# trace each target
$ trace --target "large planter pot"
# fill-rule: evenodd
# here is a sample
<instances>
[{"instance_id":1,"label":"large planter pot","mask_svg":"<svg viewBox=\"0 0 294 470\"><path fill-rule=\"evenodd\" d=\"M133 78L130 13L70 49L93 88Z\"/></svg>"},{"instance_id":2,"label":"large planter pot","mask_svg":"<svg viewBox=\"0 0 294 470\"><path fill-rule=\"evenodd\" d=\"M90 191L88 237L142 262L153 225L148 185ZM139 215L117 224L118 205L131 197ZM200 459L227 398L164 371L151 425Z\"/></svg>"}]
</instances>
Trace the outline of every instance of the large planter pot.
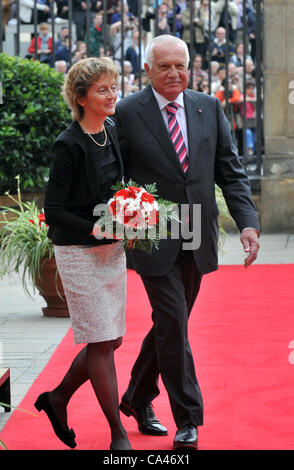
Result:
<instances>
[{"instance_id":1,"label":"large planter pot","mask_svg":"<svg viewBox=\"0 0 294 470\"><path fill-rule=\"evenodd\" d=\"M54 257L43 262L42 263L42 269L40 278L37 279L36 285L38 289L40 294L44 299L47 305L47 306L42 309L44 316L57 317L69 317L68 307L66 301L62 284L60 277L56 270L56 262Z\"/></svg>"}]
</instances>

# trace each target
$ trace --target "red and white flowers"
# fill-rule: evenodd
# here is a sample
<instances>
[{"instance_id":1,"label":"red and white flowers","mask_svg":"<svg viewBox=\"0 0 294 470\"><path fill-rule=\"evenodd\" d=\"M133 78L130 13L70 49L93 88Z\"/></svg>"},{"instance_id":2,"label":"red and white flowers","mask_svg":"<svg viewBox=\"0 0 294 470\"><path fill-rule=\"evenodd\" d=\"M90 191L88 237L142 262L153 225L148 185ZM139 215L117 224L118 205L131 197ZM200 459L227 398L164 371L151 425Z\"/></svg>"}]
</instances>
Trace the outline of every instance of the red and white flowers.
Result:
<instances>
[{"instance_id":1,"label":"red and white flowers","mask_svg":"<svg viewBox=\"0 0 294 470\"><path fill-rule=\"evenodd\" d=\"M122 240L125 248L135 248L151 252L153 247L158 248L159 242L161 238L167 238L169 233L167 230L167 221L174 219L178 220L178 214L175 210L176 204L172 202L161 199L156 195L156 185L152 184L142 187L131 180L126 186L120 183L113 187L115 192L113 197L109 200L106 206L100 205L96 206L94 210L94 215L99 215L103 214L96 223L92 234L98 238L109 238Z\"/></svg>"},{"instance_id":2,"label":"red and white flowers","mask_svg":"<svg viewBox=\"0 0 294 470\"><path fill-rule=\"evenodd\" d=\"M108 202L109 208L115 222L122 225L135 228L138 230L142 230L155 225L158 221L158 216L159 206L153 195L147 192L144 188L133 186L127 186L129 187L117 191L112 199Z\"/></svg>"}]
</instances>

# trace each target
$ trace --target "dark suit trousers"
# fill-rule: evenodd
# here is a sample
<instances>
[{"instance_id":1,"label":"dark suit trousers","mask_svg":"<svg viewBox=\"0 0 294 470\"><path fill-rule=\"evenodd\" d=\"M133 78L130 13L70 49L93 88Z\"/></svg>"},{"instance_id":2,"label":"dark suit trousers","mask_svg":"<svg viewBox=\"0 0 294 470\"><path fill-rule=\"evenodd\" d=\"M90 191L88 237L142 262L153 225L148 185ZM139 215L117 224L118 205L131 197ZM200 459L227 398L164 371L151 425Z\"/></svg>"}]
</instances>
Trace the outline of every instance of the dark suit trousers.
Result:
<instances>
[{"instance_id":1,"label":"dark suit trousers","mask_svg":"<svg viewBox=\"0 0 294 470\"><path fill-rule=\"evenodd\" d=\"M197 426L203 424L203 407L200 389L197 381L192 354L188 340L188 319L200 288L202 276L197 269L191 251L180 251L175 264L165 276L141 276L153 310L152 314L153 326L146 336L142 344L141 350L132 370L130 383L124 397L134 408L139 408L149 403L159 394L158 383L158 378L160 374L168 394L175 422L178 427L190 424Z\"/></svg>"}]
</instances>

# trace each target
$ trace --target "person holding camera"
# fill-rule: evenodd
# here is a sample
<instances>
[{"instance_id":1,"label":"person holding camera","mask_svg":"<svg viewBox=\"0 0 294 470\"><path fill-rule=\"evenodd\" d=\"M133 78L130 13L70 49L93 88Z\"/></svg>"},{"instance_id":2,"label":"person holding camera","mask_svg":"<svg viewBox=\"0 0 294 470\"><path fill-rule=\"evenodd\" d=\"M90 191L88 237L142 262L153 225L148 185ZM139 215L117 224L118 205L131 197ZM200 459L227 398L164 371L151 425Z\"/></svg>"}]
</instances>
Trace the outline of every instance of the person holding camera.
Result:
<instances>
[{"instance_id":1,"label":"person holding camera","mask_svg":"<svg viewBox=\"0 0 294 470\"><path fill-rule=\"evenodd\" d=\"M219 99L224 110L226 107L226 103L227 97L230 104L240 104L241 99L241 95L239 90L237 86L236 86L231 78L229 78L228 81L228 96L226 96L225 85L226 87L226 79L223 80L221 89L217 92L215 93L215 97Z\"/></svg>"},{"instance_id":2,"label":"person holding camera","mask_svg":"<svg viewBox=\"0 0 294 470\"><path fill-rule=\"evenodd\" d=\"M226 32L225 28L221 27L218 27L216 31L216 36L212 44L211 49L211 60L219 62L221 64L225 64L225 56L227 44L226 36ZM233 55L235 51L234 47L229 41L228 45L228 49L229 57Z\"/></svg>"},{"instance_id":3,"label":"person holding camera","mask_svg":"<svg viewBox=\"0 0 294 470\"><path fill-rule=\"evenodd\" d=\"M228 32L230 41L235 44L237 36L237 19L239 11L239 7L238 7L240 0L229 0L227 4L228 14L228 19L227 17L228 25ZM215 0L211 5L214 21L214 25L216 28L221 27L226 27L226 0Z\"/></svg>"},{"instance_id":4,"label":"person holding camera","mask_svg":"<svg viewBox=\"0 0 294 470\"><path fill-rule=\"evenodd\" d=\"M124 57L126 52L129 47L131 47L134 41L134 34L137 28L137 22L135 16L128 16L127 11L124 11L124 20L123 25L121 19L110 25L110 33L113 49L113 60L119 61ZM124 29L124 50L122 55L121 41L122 37L121 32L123 26Z\"/></svg>"},{"instance_id":5,"label":"person holding camera","mask_svg":"<svg viewBox=\"0 0 294 470\"><path fill-rule=\"evenodd\" d=\"M167 3L161 3L161 4L158 9L157 33L157 35L170 34L171 30L168 19L168 12L169 8Z\"/></svg>"}]
</instances>

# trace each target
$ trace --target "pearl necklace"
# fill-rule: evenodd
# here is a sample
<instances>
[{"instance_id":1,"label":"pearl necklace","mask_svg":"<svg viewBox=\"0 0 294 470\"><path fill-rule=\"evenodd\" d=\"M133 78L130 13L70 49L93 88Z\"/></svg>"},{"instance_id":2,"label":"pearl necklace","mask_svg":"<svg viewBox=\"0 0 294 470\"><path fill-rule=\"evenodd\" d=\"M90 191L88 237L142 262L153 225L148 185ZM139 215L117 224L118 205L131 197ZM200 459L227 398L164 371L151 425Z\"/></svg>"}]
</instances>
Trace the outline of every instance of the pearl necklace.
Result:
<instances>
[{"instance_id":1,"label":"pearl necklace","mask_svg":"<svg viewBox=\"0 0 294 470\"><path fill-rule=\"evenodd\" d=\"M103 123L103 128L105 139L103 143L103 144L98 143L86 129L82 126L80 122L79 123L79 124L81 128L91 139L96 145L100 147L104 147L106 145L107 141L107 133L104 125Z\"/></svg>"}]
</instances>

